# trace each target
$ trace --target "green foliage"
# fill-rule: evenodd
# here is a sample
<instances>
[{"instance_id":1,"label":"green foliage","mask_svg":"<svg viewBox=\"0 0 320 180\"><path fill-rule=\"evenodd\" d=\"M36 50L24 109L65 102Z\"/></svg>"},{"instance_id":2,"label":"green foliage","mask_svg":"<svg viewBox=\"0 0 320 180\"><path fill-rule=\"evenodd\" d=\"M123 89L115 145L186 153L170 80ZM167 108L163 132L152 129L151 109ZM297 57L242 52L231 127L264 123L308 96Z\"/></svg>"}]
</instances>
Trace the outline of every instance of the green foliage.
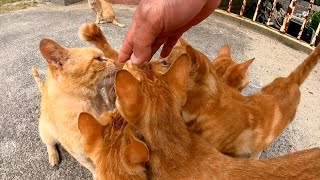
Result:
<instances>
[{"instance_id":1,"label":"green foliage","mask_svg":"<svg viewBox=\"0 0 320 180\"><path fill-rule=\"evenodd\" d=\"M320 0L315 0L314 3L314 4L319 6L320 4Z\"/></svg>"},{"instance_id":2,"label":"green foliage","mask_svg":"<svg viewBox=\"0 0 320 180\"><path fill-rule=\"evenodd\" d=\"M4 4L13 3L18 1L22 1L20 0L0 0L0 6Z\"/></svg>"},{"instance_id":3,"label":"green foliage","mask_svg":"<svg viewBox=\"0 0 320 180\"><path fill-rule=\"evenodd\" d=\"M312 15L310 25L314 30L316 30L320 21L320 12L314 12Z\"/></svg>"},{"instance_id":4,"label":"green foliage","mask_svg":"<svg viewBox=\"0 0 320 180\"><path fill-rule=\"evenodd\" d=\"M6 13L8 12L22 9L26 9L27 8L35 5L35 3L34 1L20 0L0 0L0 14Z\"/></svg>"}]
</instances>

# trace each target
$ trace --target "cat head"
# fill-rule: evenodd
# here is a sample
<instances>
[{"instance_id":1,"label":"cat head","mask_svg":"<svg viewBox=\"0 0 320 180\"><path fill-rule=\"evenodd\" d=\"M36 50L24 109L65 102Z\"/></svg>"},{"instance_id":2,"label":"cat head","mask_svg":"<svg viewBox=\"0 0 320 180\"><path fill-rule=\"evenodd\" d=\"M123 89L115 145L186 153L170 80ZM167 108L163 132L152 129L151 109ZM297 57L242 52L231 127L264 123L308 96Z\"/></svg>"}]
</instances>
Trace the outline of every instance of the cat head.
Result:
<instances>
[{"instance_id":1,"label":"cat head","mask_svg":"<svg viewBox=\"0 0 320 180\"><path fill-rule=\"evenodd\" d=\"M186 53L186 46L189 44L182 38L180 38L173 48L170 54L165 58L160 57L151 63L153 64L152 67L154 72L162 73L167 71L167 70L176 59L181 56L181 55Z\"/></svg>"},{"instance_id":2,"label":"cat head","mask_svg":"<svg viewBox=\"0 0 320 180\"><path fill-rule=\"evenodd\" d=\"M133 65L129 60L125 65L123 70L118 71L116 75L115 86L117 96L116 105L117 108L123 117L130 123L141 128L147 127L150 125L150 121L156 121L157 117L156 115L163 113L163 115L168 114L168 112L175 112L179 113L182 105L186 102L186 84L191 68L190 59L187 54L183 54L174 61L170 67L165 72L161 73L155 72L153 66L154 66L153 62L140 65Z\"/></svg>"},{"instance_id":3,"label":"cat head","mask_svg":"<svg viewBox=\"0 0 320 180\"><path fill-rule=\"evenodd\" d=\"M240 91L246 87L248 85L249 81L249 77L247 71L249 67L252 63L254 61L254 57L253 59L251 59L241 63L232 65L228 68L223 76L223 79L224 83L231 87Z\"/></svg>"},{"instance_id":4,"label":"cat head","mask_svg":"<svg viewBox=\"0 0 320 180\"><path fill-rule=\"evenodd\" d=\"M249 67L254 60L254 58L241 63L238 63L234 62L231 56L231 51L229 46L225 44L220 50L217 57L214 61L211 67L222 81L229 86L240 91L244 88L246 87L249 82L249 77L247 73L247 71Z\"/></svg>"},{"instance_id":5,"label":"cat head","mask_svg":"<svg viewBox=\"0 0 320 180\"><path fill-rule=\"evenodd\" d=\"M50 73L56 81L60 87L67 91L71 91L75 94L77 93L83 95L96 95L99 89L100 89L108 84L113 84L116 70L113 60L106 58L103 53L99 50L94 48L66 48L61 46L57 43L52 40L48 39L43 39L40 43L40 50L48 65Z\"/></svg>"},{"instance_id":6,"label":"cat head","mask_svg":"<svg viewBox=\"0 0 320 180\"><path fill-rule=\"evenodd\" d=\"M209 70L209 66L208 62L210 62L208 58L202 53L199 51L195 49L186 41L182 38L180 38L177 43L173 48L173 49L167 58L160 58L153 62L152 63L154 71L159 73L161 72L165 72L177 58L184 54L187 54L190 58L192 67L191 76L196 80L202 79L204 77L208 76Z\"/></svg>"},{"instance_id":7,"label":"cat head","mask_svg":"<svg viewBox=\"0 0 320 180\"><path fill-rule=\"evenodd\" d=\"M102 125L90 114L83 112L79 114L78 125L81 135L85 154L92 160L95 165L97 174L96 175L97 180L120 179L146 179L145 164L149 159L149 151L144 142L137 138L133 131L118 113L108 114L102 117L102 121L106 122L106 125Z\"/></svg>"}]
</instances>

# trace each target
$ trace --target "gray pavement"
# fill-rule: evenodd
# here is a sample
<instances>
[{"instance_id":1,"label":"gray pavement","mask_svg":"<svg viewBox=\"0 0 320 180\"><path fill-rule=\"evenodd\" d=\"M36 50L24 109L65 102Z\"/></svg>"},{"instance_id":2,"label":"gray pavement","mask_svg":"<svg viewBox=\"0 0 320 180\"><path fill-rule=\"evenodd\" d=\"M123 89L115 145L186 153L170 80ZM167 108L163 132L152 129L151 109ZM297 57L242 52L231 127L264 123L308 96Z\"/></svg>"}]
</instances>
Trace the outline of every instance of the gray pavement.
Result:
<instances>
[{"instance_id":1,"label":"gray pavement","mask_svg":"<svg viewBox=\"0 0 320 180\"><path fill-rule=\"evenodd\" d=\"M23 179L32 180L36 179L65 180L82 180L91 178L89 171L82 167L59 146L61 162L57 167L51 168L48 162L45 146L40 140L37 128L38 124L40 93L30 72L32 66L37 67L43 78L46 71L46 64L40 53L38 46L41 38L50 38L67 47L83 47L89 45L79 40L77 35L78 29L82 23L94 22L96 16L87 6L85 2L65 7L53 6L42 6L25 10L0 15L0 96L1 101L0 112L0 179L8 180ZM211 15L208 19L185 34L186 39L210 57L215 57L218 50L225 43L231 44L234 57L239 60L243 60L256 57L256 61L250 69L252 79L265 84L280 75L286 75L307 55L292 49L270 38L245 28L240 28L222 19L218 19ZM320 138L320 123L316 121L319 117L318 107L320 98L318 92L319 88L319 75L316 70L303 88L303 98L308 101L301 101L300 113L297 113L297 123L290 126L281 138L269 149L262 156L266 158L310 147L319 146ZM126 25L126 28L120 28L110 24L101 26L112 46L119 49L134 12L134 6L117 5L114 6L119 22Z\"/></svg>"}]
</instances>

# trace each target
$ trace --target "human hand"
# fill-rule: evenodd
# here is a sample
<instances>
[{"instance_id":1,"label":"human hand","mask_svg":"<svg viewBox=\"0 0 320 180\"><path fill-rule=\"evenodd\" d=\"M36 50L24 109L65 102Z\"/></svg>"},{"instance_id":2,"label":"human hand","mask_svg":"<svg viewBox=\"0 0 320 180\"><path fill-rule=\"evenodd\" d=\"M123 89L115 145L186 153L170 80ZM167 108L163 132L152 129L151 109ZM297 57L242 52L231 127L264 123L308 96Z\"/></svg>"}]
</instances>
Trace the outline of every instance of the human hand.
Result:
<instances>
[{"instance_id":1,"label":"human hand","mask_svg":"<svg viewBox=\"0 0 320 180\"><path fill-rule=\"evenodd\" d=\"M165 57L168 56L174 46L183 33L206 18L216 9L220 2L220 0L141 0L141 1L137 9L132 23L126 36L119 54L118 58L120 62L125 62L130 58L133 63L137 64L141 64L146 61L149 61L163 43L164 45L161 52L161 57Z\"/></svg>"}]
</instances>

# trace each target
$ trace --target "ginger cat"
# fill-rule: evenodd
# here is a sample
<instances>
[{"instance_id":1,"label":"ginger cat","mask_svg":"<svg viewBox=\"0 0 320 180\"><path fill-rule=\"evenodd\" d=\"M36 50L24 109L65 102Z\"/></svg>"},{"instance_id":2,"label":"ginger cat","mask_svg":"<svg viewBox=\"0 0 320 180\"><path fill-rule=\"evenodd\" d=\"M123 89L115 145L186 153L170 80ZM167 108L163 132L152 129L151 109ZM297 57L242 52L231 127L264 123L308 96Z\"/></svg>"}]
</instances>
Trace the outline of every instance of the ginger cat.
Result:
<instances>
[{"instance_id":1,"label":"ginger cat","mask_svg":"<svg viewBox=\"0 0 320 180\"><path fill-rule=\"evenodd\" d=\"M106 57L112 59L116 62L118 62L118 54L109 44L106 38L103 34L101 30L96 24L92 23L84 23L80 28L78 34L79 38L85 41L89 42L94 45L104 53ZM122 63L118 63L120 64L116 64L121 66L122 69L123 65Z\"/></svg>"},{"instance_id":2,"label":"ginger cat","mask_svg":"<svg viewBox=\"0 0 320 180\"><path fill-rule=\"evenodd\" d=\"M124 27L124 25L119 23L116 19L114 11L112 7L111 3L107 2L107 0L88 0L88 4L91 10L92 9L96 14L96 19L95 23L98 24L107 23L111 23L115 25L120 27Z\"/></svg>"},{"instance_id":3,"label":"ginger cat","mask_svg":"<svg viewBox=\"0 0 320 180\"><path fill-rule=\"evenodd\" d=\"M320 179L320 149L316 148L291 154L286 156L269 160L235 159L220 153L202 138L193 132L189 131L181 116L181 106L185 104L187 97L186 89L190 71L192 71L190 59L185 53L176 60L164 74L158 74L153 71L152 63L142 65L138 67L127 62L124 69L117 72L115 81L117 98L116 105L120 113L128 123L136 127L141 132L150 151L149 167L148 172L149 178L157 180L195 179L208 179L212 180L219 179L245 179L256 180L295 179L299 180L306 179Z\"/></svg>"},{"instance_id":4,"label":"ginger cat","mask_svg":"<svg viewBox=\"0 0 320 180\"><path fill-rule=\"evenodd\" d=\"M122 68L124 64L119 62L118 59L118 53L111 47L107 41L106 37L103 34L100 28L95 24L84 24L80 27L78 35L81 40L89 42L94 45L103 52L106 57L111 59L114 60L117 69L122 69ZM108 107L115 108L115 102L116 98L114 90L114 86L113 84L109 84L109 85L105 87L105 89L107 97L107 101Z\"/></svg>"},{"instance_id":5,"label":"ginger cat","mask_svg":"<svg viewBox=\"0 0 320 180\"><path fill-rule=\"evenodd\" d=\"M112 60L105 58L103 53L99 50L94 48L66 48L61 46L52 40L48 39L43 39L40 43L40 50L48 65L48 70L45 83L43 84L35 68L33 74L36 81L42 94L41 103L41 114L39 120L39 131L42 141L46 144L50 163L53 167L59 163L59 156L56 147L56 143L60 142L63 147L78 161L95 175L95 170L93 164L83 153L83 146L80 142L80 132L77 124L79 114L84 111L89 112L97 118L108 109L102 97L98 91L109 83L113 83L114 74L116 73L116 68Z\"/></svg>"},{"instance_id":6,"label":"ginger cat","mask_svg":"<svg viewBox=\"0 0 320 180\"><path fill-rule=\"evenodd\" d=\"M105 113L101 116L103 122L107 122L105 126L101 125L92 115L83 112L79 116L78 124L82 137L82 141L84 148L84 153L92 160L96 170L96 180L117 180L121 179L130 180L140 180L147 179L145 164L149 159L149 151L146 145L135 136L127 122L120 115L116 109Z\"/></svg>"},{"instance_id":7,"label":"ginger cat","mask_svg":"<svg viewBox=\"0 0 320 180\"><path fill-rule=\"evenodd\" d=\"M248 85L249 81L249 77L247 73L247 70L254 60L254 58L241 63L237 63L232 59L231 54L230 48L228 45L224 45L221 49L217 57L212 64L211 68L224 83L231 87L236 89L240 91L242 90Z\"/></svg>"},{"instance_id":8,"label":"ginger cat","mask_svg":"<svg viewBox=\"0 0 320 180\"><path fill-rule=\"evenodd\" d=\"M228 45L226 45L221 48L217 58L215 59L210 67L218 76L224 83L233 88L240 91L246 87L248 85L249 81L249 77L247 73L247 70L254 60L254 58L238 64L238 63L234 62L232 58L231 57L231 53L230 49ZM163 66L162 70L158 70L163 72L163 68L164 69L167 69L170 64L178 58L181 54L186 53L186 46L190 46L188 42L182 38L180 38L176 45L174 47L172 51L167 58L159 58L158 61L162 62Z\"/></svg>"},{"instance_id":9,"label":"ginger cat","mask_svg":"<svg viewBox=\"0 0 320 180\"><path fill-rule=\"evenodd\" d=\"M214 147L223 153L235 157L259 157L261 152L277 139L294 117L299 103L301 94L299 88L311 71L319 61L320 45L315 50L303 63L286 78L278 77L271 83L263 88L259 93L249 96L243 96L239 92L223 83L211 67L211 63L205 55L189 46L185 49L193 61L192 69L188 83L187 97L187 101L182 110L183 119L188 125L190 129L208 141Z\"/></svg>"}]
</instances>

